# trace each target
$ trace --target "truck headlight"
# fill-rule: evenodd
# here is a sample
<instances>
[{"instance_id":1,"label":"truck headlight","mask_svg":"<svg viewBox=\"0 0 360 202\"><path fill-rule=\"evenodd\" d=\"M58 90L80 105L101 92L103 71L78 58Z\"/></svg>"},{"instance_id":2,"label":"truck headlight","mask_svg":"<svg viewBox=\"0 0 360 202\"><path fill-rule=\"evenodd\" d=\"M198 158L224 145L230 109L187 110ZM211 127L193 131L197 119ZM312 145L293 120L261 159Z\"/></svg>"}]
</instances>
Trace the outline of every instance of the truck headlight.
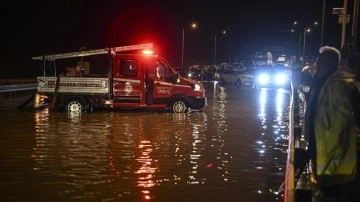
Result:
<instances>
[{"instance_id":1,"label":"truck headlight","mask_svg":"<svg viewBox=\"0 0 360 202\"><path fill-rule=\"evenodd\" d=\"M201 88L199 84L195 84L194 86L194 90L197 91L199 91Z\"/></svg>"},{"instance_id":2,"label":"truck headlight","mask_svg":"<svg viewBox=\"0 0 360 202\"><path fill-rule=\"evenodd\" d=\"M201 90L201 86L199 84L191 83L190 84L191 88L196 91L197 91Z\"/></svg>"}]
</instances>

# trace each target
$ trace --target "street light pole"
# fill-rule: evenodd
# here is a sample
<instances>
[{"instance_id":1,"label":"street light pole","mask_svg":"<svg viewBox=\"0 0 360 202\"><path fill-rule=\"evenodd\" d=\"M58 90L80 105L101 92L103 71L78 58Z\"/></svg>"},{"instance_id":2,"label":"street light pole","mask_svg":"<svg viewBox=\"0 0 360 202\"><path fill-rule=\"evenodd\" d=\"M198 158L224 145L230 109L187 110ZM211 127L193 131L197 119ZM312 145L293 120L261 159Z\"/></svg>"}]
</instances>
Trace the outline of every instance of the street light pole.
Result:
<instances>
[{"instance_id":1,"label":"street light pole","mask_svg":"<svg viewBox=\"0 0 360 202\"><path fill-rule=\"evenodd\" d=\"M231 51L230 53L231 49L230 37L229 35L228 43L229 47L228 58L228 64L230 64L231 60Z\"/></svg>"},{"instance_id":2,"label":"street light pole","mask_svg":"<svg viewBox=\"0 0 360 202\"><path fill-rule=\"evenodd\" d=\"M182 53L181 68L183 73L184 69L184 41L185 35L184 37L185 33L184 34L185 31L183 26L182 33Z\"/></svg>"},{"instance_id":3,"label":"street light pole","mask_svg":"<svg viewBox=\"0 0 360 202\"><path fill-rule=\"evenodd\" d=\"M324 26L325 16L325 12L326 0L323 0L323 4L322 19L321 32L320 47L324 46L323 45L323 40Z\"/></svg>"},{"instance_id":4,"label":"street light pole","mask_svg":"<svg viewBox=\"0 0 360 202\"><path fill-rule=\"evenodd\" d=\"M299 38L298 51L298 56L300 60L301 54L301 31L299 34Z\"/></svg>"},{"instance_id":5,"label":"street light pole","mask_svg":"<svg viewBox=\"0 0 360 202\"><path fill-rule=\"evenodd\" d=\"M303 44L303 54L302 55L304 60L305 58L305 52L306 38L306 27L304 27L304 31Z\"/></svg>"},{"instance_id":6,"label":"street light pole","mask_svg":"<svg viewBox=\"0 0 360 202\"><path fill-rule=\"evenodd\" d=\"M307 29L308 28L304 27L304 31L303 44L303 59L305 59L305 55L306 41L306 33Z\"/></svg>"},{"instance_id":7,"label":"street light pole","mask_svg":"<svg viewBox=\"0 0 360 202\"><path fill-rule=\"evenodd\" d=\"M217 35L215 31L214 42L214 65L216 65L217 51ZM227 33L226 29L225 31L224 29L221 33L224 35ZM230 59L230 40L229 42L229 61Z\"/></svg>"},{"instance_id":8,"label":"street light pole","mask_svg":"<svg viewBox=\"0 0 360 202\"><path fill-rule=\"evenodd\" d=\"M214 43L214 65L216 65L216 54L217 50L216 52L217 37L216 33L215 32Z\"/></svg>"},{"instance_id":9,"label":"street light pole","mask_svg":"<svg viewBox=\"0 0 360 202\"><path fill-rule=\"evenodd\" d=\"M357 51L357 47L358 35L358 27L359 11L360 6L359 4L359 0L354 0L354 4L353 19L352 32L352 36L354 37L353 39L354 47L353 47L355 52Z\"/></svg>"},{"instance_id":10,"label":"street light pole","mask_svg":"<svg viewBox=\"0 0 360 202\"><path fill-rule=\"evenodd\" d=\"M342 12L342 32L341 43L341 47L343 47L345 43L345 35L346 31L347 17L347 0L344 0L344 4Z\"/></svg>"},{"instance_id":11,"label":"street light pole","mask_svg":"<svg viewBox=\"0 0 360 202\"><path fill-rule=\"evenodd\" d=\"M182 49L181 64L181 68L183 72L184 70L184 52L185 36L185 28L183 25L182 34ZM192 29L194 29L198 26L197 25L196 23L192 23L191 25Z\"/></svg>"}]
</instances>

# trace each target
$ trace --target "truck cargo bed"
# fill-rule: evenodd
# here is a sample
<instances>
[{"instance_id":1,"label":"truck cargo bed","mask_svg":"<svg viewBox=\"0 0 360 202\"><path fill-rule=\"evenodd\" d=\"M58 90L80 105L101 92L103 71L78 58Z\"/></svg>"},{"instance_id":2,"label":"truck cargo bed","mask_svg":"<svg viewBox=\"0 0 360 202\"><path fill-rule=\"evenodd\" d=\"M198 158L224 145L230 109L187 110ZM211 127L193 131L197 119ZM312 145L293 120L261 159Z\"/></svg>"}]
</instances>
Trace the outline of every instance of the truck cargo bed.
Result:
<instances>
[{"instance_id":1,"label":"truck cargo bed","mask_svg":"<svg viewBox=\"0 0 360 202\"><path fill-rule=\"evenodd\" d=\"M59 84L58 88L57 93L65 93L88 94L105 94L109 93L109 78L101 78L79 77L59 77ZM37 77L37 91L40 93L54 93L56 87L57 77Z\"/></svg>"}]
</instances>

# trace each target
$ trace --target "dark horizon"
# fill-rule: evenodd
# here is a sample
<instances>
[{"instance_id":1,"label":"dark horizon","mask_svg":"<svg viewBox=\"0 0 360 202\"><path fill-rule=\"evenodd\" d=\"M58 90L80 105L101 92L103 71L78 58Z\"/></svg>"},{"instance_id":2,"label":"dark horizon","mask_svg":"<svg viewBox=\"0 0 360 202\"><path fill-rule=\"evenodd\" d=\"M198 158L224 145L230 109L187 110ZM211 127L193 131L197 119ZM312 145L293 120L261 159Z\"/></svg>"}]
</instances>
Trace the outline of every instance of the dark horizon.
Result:
<instances>
[{"instance_id":1,"label":"dark horizon","mask_svg":"<svg viewBox=\"0 0 360 202\"><path fill-rule=\"evenodd\" d=\"M300 29L314 21L318 21L319 25L306 39L306 47L307 55L316 55L320 44L320 37L322 10L322 0L290 1L281 0L273 1L218 1L167 1L159 0L147 1L143 0L133 1L129 0L120 2L114 0L92 3L85 1L42 1L35 3L27 1L14 0L5 2L2 8L2 23L4 34L3 58L0 64L0 72L3 77L13 76L38 75L42 68L42 62L32 61L31 57L41 55L76 51L83 46L86 50L151 42L155 44L157 54L164 57L175 67L181 65L182 28L185 30L185 65L193 62L211 65L214 61L214 45L216 33L217 51L217 63L227 62L230 54L231 61L237 61L256 51L264 51L270 47L283 47L285 55L298 55L302 42L299 36L300 32L291 33L292 22L296 20L303 23ZM337 22L337 16L331 14L332 8L341 6L342 2L337 0L327 0L324 30L324 45L330 45L339 48L341 39L341 27ZM188 26L195 21L198 25L197 30L191 30ZM226 30L228 34L222 35L221 30ZM347 34L351 33L349 24Z\"/></svg>"}]
</instances>

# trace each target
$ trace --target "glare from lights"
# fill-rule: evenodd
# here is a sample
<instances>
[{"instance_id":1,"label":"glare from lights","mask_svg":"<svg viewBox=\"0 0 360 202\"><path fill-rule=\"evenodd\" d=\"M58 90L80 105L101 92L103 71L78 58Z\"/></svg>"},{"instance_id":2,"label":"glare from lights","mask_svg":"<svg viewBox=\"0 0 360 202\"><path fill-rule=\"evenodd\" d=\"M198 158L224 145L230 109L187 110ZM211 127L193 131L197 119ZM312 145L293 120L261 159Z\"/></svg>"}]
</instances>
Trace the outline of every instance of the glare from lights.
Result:
<instances>
[{"instance_id":1,"label":"glare from lights","mask_svg":"<svg viewBox=\"0 0 360 202\"><path fill-rule=\"evenodd\" d=\"M263 75L259 75L258 80L260 84L267 84L268 83L270 79L269 75L265 74L261 74Z\"/></svg>"},{"instance_id":2,"label":"glare from lights","mask_svg":"<svg viewBox=\"0 0 360 202\"><path fill-rule=\"evenodd\" d=\"M151 50L143 50L142 53L146 55L152 55L153 53L153 51Z\"/></svg>"},{"instance_id":3,"label":"glare from lights","mask_svg":"<svg viewBox=\"0 0 360 202\"><path fill-rule=\"evenodd\" d=\"M282 85L280 84L284 84L287 80L287 78L285 74L277 74L276 76L276 80L277 84Z\"/></svg>"}]
</instances>

